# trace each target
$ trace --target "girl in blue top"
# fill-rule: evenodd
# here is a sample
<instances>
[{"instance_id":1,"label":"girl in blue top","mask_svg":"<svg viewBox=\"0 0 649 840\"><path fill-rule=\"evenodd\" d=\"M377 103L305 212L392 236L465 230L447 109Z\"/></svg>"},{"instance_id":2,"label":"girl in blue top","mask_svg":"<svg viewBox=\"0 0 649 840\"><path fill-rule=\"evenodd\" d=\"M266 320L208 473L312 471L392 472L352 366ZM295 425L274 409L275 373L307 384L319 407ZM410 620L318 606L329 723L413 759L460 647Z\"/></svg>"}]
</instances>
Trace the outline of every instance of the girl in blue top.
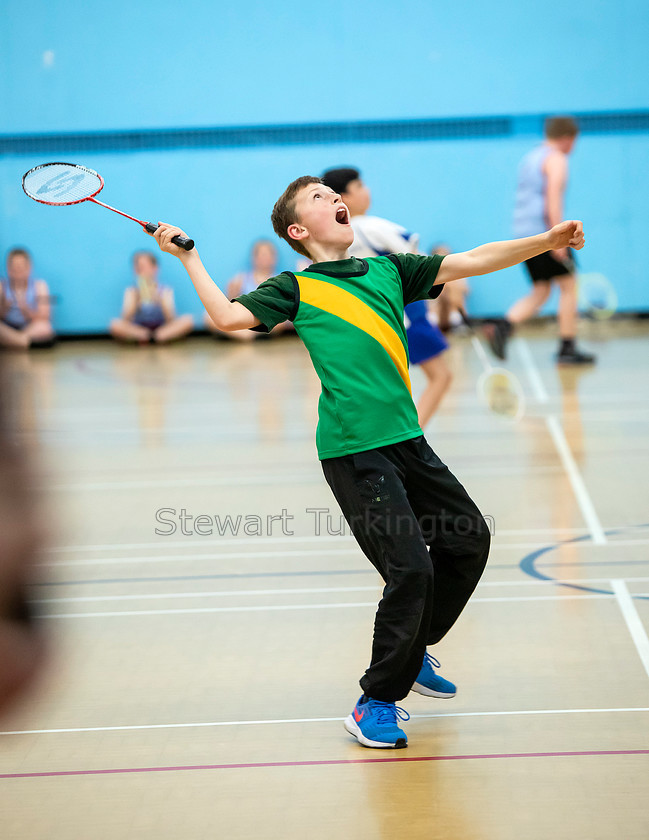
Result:
<instances>
[{"instance_id":1,"label":"girl in blue top","mask_svg":"<svg viewBox=\"0 0 649 840\"><path fill-rule=\"evenodd\" d=\"M13 248L8 255L6 265L7 278L0 278L0 346L17 349L40 346L52 346L55 336L51 321L51 313L49 289L45 281L36 279L32 275L32 264L29 252L22 248Z\"/></svg>"},{"instance_id":2,"label":"girl in blue top","mask_svg":"<svg viewBox=\"0 0 649 840\"><path fill-rule=\"evenodd\" d=\"M255 290L261 283L275 275L277 271L278 252L273 242L267 239L261 238L254 242L250 256L250 269L237 274L229 280L226 289L226 296L231 300L242 294L247 294ZM219 331L206 311L204 318L206 328L217 337L242 341L251 341L265 336L261 333L247 330L229 333ZM272 331L273 336L287 330L294 331L289 321L276 326Z\"/></svg>"},{"instance_id":3,"label":"girl in blue top","mask_svg":"<svg viewBox=\"0 0 649 840\"><path fill-rule=\"evenodd\" d=\"M193 317L188 314L180 316L176 315L173 291L170 287L160 285L158 281L158 261L154 254L146 251L139 251L133 256L133 266L136 277L136 284L125 289L121 318L111 320L110 333L115 339L146 344L150 342L165 343L183 337L192 331L194 324Z\"/></svg>"}]
</instances>

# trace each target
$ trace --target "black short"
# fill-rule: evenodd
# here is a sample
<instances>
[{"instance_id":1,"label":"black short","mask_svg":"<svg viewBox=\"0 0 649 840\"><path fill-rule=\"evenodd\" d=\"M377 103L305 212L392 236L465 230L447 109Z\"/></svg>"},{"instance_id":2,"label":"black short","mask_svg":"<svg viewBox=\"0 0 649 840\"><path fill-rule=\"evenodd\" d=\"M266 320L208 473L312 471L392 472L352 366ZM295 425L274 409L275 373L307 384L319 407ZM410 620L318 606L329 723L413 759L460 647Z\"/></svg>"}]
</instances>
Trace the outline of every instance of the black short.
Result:
<instances>
[{"instance_id":1,"label":"black short","mask_svg":"<svg viewBox=\"0 0 649 840\"><path fill-rule=\"evenodd\" d=\"M568 260L565 262L560 261L550 252L543 253L525 261L526 266L532 282L547 282L553 279L568 275L574 273L576 269L576 265L573 253L569 248L568 255Z\"/></svg>"}]
</instances>

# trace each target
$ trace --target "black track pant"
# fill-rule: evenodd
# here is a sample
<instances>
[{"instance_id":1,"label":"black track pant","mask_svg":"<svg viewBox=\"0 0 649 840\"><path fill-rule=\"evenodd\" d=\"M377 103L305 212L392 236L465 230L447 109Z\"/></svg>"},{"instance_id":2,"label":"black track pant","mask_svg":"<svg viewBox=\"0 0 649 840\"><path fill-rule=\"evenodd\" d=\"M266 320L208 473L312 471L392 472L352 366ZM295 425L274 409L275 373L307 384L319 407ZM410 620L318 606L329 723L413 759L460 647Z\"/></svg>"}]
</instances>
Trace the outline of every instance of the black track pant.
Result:
<instances>
[{"instance_id":1,"label":"black track pant","mask_svg":"<svg viewBox=\"0 0 649 840\"><path fill-rule=\"evenodd\" d=\"M421 668L426 647L439 641L454 624L475 588L486 564L490 542L490 533L486 522L462 486L430 448L424 436L403 442L322 461L324 474L360 547L386 583L375 619L371 664L359 683L365 694L377 700L396 702L407 695Z\"/></svg>"}]
</instances>

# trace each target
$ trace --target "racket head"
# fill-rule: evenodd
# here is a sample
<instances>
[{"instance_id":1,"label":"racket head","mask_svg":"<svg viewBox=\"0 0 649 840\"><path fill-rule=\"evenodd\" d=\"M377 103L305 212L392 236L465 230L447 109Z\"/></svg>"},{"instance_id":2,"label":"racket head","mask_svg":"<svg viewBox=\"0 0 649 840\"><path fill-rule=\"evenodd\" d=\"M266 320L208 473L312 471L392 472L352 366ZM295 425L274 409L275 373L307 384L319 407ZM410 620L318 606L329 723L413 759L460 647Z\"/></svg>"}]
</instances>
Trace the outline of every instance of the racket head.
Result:
<instances>
[{"instance_id":1,"label":"racket head","mask_svg":"<svg viewBox=\"0 0 649 840\"><path fill-rule=\"evenodd\" d=\"M618 296L614 287L605 275L598 273L585 273L579 275L578 284L578 297L581 309L588 316L596 320L606 320L614 315L618 306Z\"/></svg>"},{"instance_id":2,"label":"racket head","mask_svg":"<svg viewBox=\"0 0 649 840\"><path fill-rule=\"evenodd\" d=\"M522 418L525 412L525 397L523 389L517 377L509 371L501 367L484 370L478 380L477 387L478 396L485 404L490 411L505 420L516 422Z\"/></svg>"},{"instance_id":3,"label":"racket head","mask_svg":"<svg viewBox=\"0 0 649 840\"><path fill-rule=\"evenodd\" d=\"M23 175L22 186L26 195L37 202L54 206L62 206L80 203L94 197L103 189L104 183L103 179L97 172L82 165L60 162L50 162L33 168Z\"/></svg>"}]
</instances>

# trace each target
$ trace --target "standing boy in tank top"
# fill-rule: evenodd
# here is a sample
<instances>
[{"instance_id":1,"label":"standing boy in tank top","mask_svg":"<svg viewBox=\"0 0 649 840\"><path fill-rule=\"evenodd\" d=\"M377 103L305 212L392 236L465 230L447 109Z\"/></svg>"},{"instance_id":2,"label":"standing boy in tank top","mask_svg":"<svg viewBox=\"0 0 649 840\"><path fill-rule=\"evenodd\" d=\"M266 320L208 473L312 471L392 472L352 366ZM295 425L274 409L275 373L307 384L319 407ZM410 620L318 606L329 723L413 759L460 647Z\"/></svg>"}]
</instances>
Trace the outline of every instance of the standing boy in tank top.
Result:
<instances>
[{"instance_id":1,"label":"standing boy in tank top","mask_svg":"<svg viewBox=\"0 0 649 840\"><path fill-rule=\"evenodd\" d=\"M574 146L578 132L577 122L569 117L555 117L547 120L545 126L545 142L536 147L523 158L519 167L516 204L514 214L514 232L517 237L532 236L543 232L562 222L564 197L568 181L568 157ZM559 364L586 364L595 362L595 357L576 348L577 320L577 286L573 253L570 248L562 248L530 258L525 264L533 284L531 292L514 303L504 317L486 326L486 333L493 352L500 360L505 358L507 341L516 327L536 314L550 297L553 281L558 284L560 293L558 317L560 343L556 359Z\"/></svg>"}]
</instances>

